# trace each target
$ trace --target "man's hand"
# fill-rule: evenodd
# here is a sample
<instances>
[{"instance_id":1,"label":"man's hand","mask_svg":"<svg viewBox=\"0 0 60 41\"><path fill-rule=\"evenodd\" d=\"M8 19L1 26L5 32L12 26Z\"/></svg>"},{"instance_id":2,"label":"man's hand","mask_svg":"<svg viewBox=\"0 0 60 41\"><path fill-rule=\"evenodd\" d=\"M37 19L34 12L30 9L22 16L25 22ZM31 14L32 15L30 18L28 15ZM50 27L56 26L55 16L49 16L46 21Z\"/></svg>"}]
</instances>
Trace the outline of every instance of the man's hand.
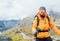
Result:
<instances>
[{"instance_id":1,"label":"man's hand","mask_svg":"<svg viewBox=\"0 0 60 41\"><path fill-rule=\"evenodd\" d=\"M34 34L35 37L37 37L37 33L41 31L40 30L39 28L36 28L36 32Z\"/></svg>"},{"instance_id":2,"label":"man's hand","mask_svg":"<svg viewBox=\"0 0 60 41\"><path fill-rule=\"evenodd\" d=\"M37 32L36 33L35 31L34 36L37 37Z\"/></svg>"}]
</instances>

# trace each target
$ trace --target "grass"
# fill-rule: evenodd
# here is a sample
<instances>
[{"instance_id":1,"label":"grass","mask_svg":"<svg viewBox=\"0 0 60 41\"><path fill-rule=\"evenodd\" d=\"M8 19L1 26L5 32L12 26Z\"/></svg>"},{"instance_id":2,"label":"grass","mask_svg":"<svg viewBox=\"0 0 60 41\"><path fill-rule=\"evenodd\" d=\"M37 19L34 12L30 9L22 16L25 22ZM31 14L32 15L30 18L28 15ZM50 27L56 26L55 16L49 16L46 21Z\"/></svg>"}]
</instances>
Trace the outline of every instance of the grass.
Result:
<instances>
[{"instance_id":1,"label":"grass","mask_svg":"<svg viewBox=\"0 0 60 41\"><path fill-rule=\"evenodd\" d=\"M30 36L32 37L32 33L31 29L27 28L24 27L24 28L11 30L8 34L4 34L0 36L0 40L1 40L5 37L3 36L7 36L11 38L12 39L8 41L32 41L32 39L24 39L22 35L20 33L16 33L16 31L20 32L24 32L28 34L25 35ZM60 37L56 35L52 35L53 40L59 41L60 41L59 38L60 40Z\"/></svg>"}]
</instances>

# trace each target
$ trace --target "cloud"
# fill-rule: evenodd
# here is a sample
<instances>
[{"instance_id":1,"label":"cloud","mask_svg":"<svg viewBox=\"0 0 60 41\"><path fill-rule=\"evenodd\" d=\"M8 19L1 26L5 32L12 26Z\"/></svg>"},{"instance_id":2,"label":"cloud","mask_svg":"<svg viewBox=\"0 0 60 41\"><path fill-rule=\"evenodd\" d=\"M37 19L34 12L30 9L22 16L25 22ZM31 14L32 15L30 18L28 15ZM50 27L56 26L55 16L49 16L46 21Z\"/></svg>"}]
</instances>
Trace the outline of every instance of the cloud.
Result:
<instances>
[{"instance_id":1,"label":"cloud","mask_svg":"<svg viewBox=\"0 0 60 41\"><path fill-rule=\"evenodd\" d=\"M44 6L48 9L46 10L51 9L52 9L56 11L60 11L59 7L60 9L60 3L59 5L60 1L60 0L0 0L0 19L17 19L27 17L28 15L35 14L38 10L40 6Z\"/></svg>"},{"instance_id":2,"label":"cloud","mask_svg":"<svg viewBox=\"0 0 60 41\"><path fill-rule=\"evenodd\" d=\"M22 5L17 3L13 1L13 2L9 0L10 1L7 0L3 1L5 0L2 1L0 0L1 1L0 10L0 19L14 19L15 17L15 19L19 17L17 16L16 18L16 15L19 11L20 13L23 8L23 6Z\"/></svg>"}]
</instances>

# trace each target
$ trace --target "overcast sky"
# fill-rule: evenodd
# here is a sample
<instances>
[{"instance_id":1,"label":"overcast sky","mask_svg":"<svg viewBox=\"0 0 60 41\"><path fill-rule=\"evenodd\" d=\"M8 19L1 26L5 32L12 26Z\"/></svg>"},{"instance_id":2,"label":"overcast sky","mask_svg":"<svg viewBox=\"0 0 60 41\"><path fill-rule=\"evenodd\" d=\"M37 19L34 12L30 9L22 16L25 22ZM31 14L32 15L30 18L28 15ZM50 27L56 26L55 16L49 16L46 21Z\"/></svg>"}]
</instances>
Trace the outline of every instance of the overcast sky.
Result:
<instances>
[{"instance_id":1,"label":"overcast sky","mask_svg":"<svg viewBox=\"0 0 60 41\"><path fill-rule=\"evenodd\" d=\"M47 10L50 9L54 9L52 10L59 11L60 13L60 0L0 0L0 20L3 19L20 19L21 17L21 19L30 15L34 15L38 10L40 6L45 6Z\"/></svg>"}]
</instances>

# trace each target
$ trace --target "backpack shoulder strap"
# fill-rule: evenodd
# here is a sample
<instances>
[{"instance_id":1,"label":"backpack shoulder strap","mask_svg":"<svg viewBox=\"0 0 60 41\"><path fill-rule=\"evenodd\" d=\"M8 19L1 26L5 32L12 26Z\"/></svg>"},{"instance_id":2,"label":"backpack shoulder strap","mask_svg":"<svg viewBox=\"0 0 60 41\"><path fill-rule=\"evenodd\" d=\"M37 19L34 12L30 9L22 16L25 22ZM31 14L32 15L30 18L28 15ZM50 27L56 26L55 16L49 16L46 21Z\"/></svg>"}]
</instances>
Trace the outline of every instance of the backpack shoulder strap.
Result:
<instances>
[{"instance_id":1,"label":"backpack shoulder strap","mask_svg":"<svg viewBox=\"0 0 60 41\"><path fill-rule=\"evenodd\" d=\"M34 20L37 16L37 27L39 25L39 21L40 21L38 16L36 14L34 18Z\"/></svg>"},{"instance_id":2,"label":"backpack shoulder strap","mask_svg":"<svg viewBox=\"0 0 60 41\"><path fill-rule=\"evenodd\" d=\"M39 18L36 14L34 18L34 20L37 16L37 27L39 24L40 19ZM49 24L50 20L49 15L48 17L47 15L48 22Z\"/></svg>"},{"instance_id":3,"label":"backpack shoulder strap","mask_svg":"<svg viewBox=\"0 0 60 41\"><path fill-rule=\"evenodd\" d=\"M50 20L49 15L48 17L47 15L48 22L49 24Z\"/></svg>"},{"instance_id":4,"label":"backpack shoulder strap","mask_svg":"<svg viewBox=\"0 0 60 41\"><path fill-rule=\"evenodd\" d=\"M48 25L50 23L50 19L48 15L47 17L48 21ZM49 30L50 32L50 27Z\"/></svg>"}]
</instances>

